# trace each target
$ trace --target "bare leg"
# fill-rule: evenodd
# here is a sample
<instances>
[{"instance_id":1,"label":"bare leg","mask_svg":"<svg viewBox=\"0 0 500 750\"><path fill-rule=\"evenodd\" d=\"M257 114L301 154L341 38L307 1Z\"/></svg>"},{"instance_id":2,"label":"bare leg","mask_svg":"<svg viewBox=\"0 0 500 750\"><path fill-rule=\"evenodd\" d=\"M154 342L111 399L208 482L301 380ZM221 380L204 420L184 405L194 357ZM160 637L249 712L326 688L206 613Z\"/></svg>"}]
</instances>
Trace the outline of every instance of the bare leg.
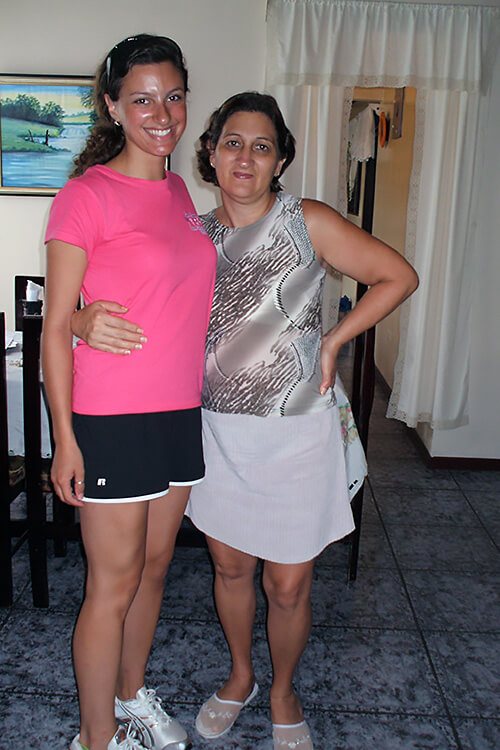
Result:
<instances>
[{"instance_id":1,"label":"bare leg","mask_svg":"<svg viewBox=\"0 0 500 750\"><path fill-rule=\"evenodd\" d=\"M156 628L164 591L164 581L174 549L176 537L181 523L191 487L172 486L167 496L149 502L145 559L141 581L126 617L124 627L121 660L116 689L118 697L123 700L134 698L138 689L144 685L146 666Z\"/></svg>"},{"instance_id":2,"label":"bare leg","mask_svg":"<svg viewBox=\"0 0 500 750\"><path fill-rule=\"evenodd\" d=\"M80 738L82 744L95 750L106 750L109 742L116 730L114 711L114 696L122 646L123 622L139 585L144 559L148 508L146 502L133 502L124 504L108 504L86 503L80 512L82 535L88 562L88 573L86 595L75 629L73 644L74 663L79 695L81 719Z\"/></svg>"},{"instance_id":3,"label":"bare leg","mask_svg":"<svg viewBox=\"0 0 500 750\"><path fill-rule=\"evenodd\" d=\"M263 582L269 605L267 628L273 671L273 681L270 693L272 721L277 724L294 724L302 721L303 717L301 705L293 690L292 682L294 671L307 642L311 626L311 611L310 594L314 560L299 564L287 565L265 561Z\"/></svg>"},{"instance_id":4,"label":"bare leg","mask_svg":"<svg viewBox=\"0 0 500 750\"><path fill-rule=\"evenodd\" d=\"M215 568L215 577L214 594L218 613L231 654L232 668L228 681L217 692L218 697L225 700L244 701L250 693L255 681L251 657L252 633L256 607L254 577L257 559L209 537L208 544Z\"/></svg>"}]
</instances>

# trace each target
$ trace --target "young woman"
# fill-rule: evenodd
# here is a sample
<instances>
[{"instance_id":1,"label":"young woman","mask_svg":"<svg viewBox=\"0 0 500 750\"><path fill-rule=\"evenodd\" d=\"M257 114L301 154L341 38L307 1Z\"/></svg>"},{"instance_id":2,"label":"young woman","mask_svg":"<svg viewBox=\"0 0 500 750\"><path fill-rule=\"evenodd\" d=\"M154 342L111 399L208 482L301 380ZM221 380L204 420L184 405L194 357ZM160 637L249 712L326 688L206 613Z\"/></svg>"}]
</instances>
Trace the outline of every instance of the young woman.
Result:
<instances>
[{"instance_id":1,"label":"young woman","mask_svg":"<svg viewBox=\"0 0 500 750\"><path fill-rule=\"evenodd\" d=\"M198 219L182 179L165 171L165 161L183 134L186 123L187 72L179 46L169 38L141 35L123 40L111 50L97 71L95 97L99 120L76 164L75 174L54 200L47 231L47 296L43 338L43 370L52 414L56 447L51 476L60 499L79 508L83 540L88 562L86 593L74 632L73 651L81 714L80 732L71 744L71 750L165 750L185 750L190 745L186 730L164 711L154 690L144 687L145 670L162 600L164 580L191 486L204 478L204 465L201 444L200 407L204 346L215 273L215 250ZM146 332L128 358L97 352L81 341L72 353L71 317L81 291L86 302L116 295L126 302L134 319Z\"/></svg>"},{"instance_id":2,"label":"young woman","mask_svg":"<svg viewBox=\"0 0 500 750\"><path fill-rule=\"evenodd\" d=\"M313 748L311 735L292 683L294 671L307 642L311 625L310 591L315 557L330 543L353 530L339 417L334 391L337 355L341 346L386 316L417 288L416 273L398 253L349 223L328 205L283 194L279 179L295 155L294 140L273 97L250 92L233 96L214 112L201 139L198 161L202 178L221 187L221 206L201 218L218 251L216 284L207 341L203 395L203 431L207 473L204 483L192 488L187 514L206 535L215 568L215 595L218 612L231 652L232 668L228 679L201 708L196 720L197 731L208 740L228 733L242 708L258 693L250 654L255 607L254 573L258 559L264 559L263 582L268 601L267 629L273 672L270 700L275 750ZM321 294L326 264L370 287L353 311L323 337L321 333ZM132 323L95 312L106 305L78 313L77 329L95 345L120 354L137 344L138 338Z\"/></svg>"}]
</instances>

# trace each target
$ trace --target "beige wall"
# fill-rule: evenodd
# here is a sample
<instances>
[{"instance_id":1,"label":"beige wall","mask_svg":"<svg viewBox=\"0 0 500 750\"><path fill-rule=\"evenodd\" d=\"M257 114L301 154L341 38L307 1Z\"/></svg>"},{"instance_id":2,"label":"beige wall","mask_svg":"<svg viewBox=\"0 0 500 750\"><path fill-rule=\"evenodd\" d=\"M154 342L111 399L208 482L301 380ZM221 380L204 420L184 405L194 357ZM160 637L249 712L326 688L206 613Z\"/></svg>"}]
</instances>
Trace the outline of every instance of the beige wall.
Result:
<instances>
[{"instance_id":1,"label":"beige wall","mask_svg":"<svg viewBox=\"0 0 500 750\"><path fill-rule=\"evenodd\" d=\"M403 254L405 250L408 194L413 157L413 148L415 124L415 107L416 89L407 86L405 93L402 138L394 140L389 139L388 145L378 151L373 233ZM399 309L378 324L375 357L377 366L388 384L393 387L393 374L399 346L399 325L400 313ZM393 112L394 90L384 89L381 107L392 119Z\"/></svg>"},{"instance_id":2,"label":"beige wall","mask_svg":"<svg viewBox=\"0 0 500 750\"><path fill-rule=\"evenodd\" d=\"M0 69L2 73L92 75L99 61L118 40L138 32L158 33L173 37L183 48L190 74L189 116L187 130L173 157L173 169L184 177L198 210L207 210L215 205L215 191L202 183L196 175L193 157L195 143L211 111L230 95L244 89L262 89L264 81L265 59L265 0L147 0L141 3L124 0L87 0L77 3L64 0L0 2ZM43 233L52 199L44 197L0 196L0 309L7 312L7 327L13 327L13 278L15 274L41 273L44 267Z\"/></svg>"}]
</instances>

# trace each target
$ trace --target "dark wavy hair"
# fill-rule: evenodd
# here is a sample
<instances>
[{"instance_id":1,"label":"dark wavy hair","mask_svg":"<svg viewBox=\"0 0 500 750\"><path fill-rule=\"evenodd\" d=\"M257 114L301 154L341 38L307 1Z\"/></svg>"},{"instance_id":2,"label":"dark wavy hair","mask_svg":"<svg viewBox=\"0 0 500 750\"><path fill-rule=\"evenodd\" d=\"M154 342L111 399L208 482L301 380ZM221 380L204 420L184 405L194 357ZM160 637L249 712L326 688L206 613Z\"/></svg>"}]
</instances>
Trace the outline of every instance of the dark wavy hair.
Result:
<instances>
[{"instance_id":1,"label":"dark wavy hair","mask_svg":"<svg viewBox=\"0 0 500 750\"><path fill-rule=\"evenodd\" d=\"M188 92L188 74L182 52L176 42L169 38L147 34L140 34L123 40L114 47L99 66L96 73L93 100L98 118L91 131L83 150L74 160L75 168L70 177L81 176L91 165L104 164L119 154L125 143L125 137L122 128L114 124L107 107L104 97L106 93L114 102L118 99L124 78L134 65L144 65L154 63L171 62L182 76L185 91Z\"/></svg>"},{"instance_id":2,"label":"dark wavy hair","mask_svg":"<svg viewBox=\"0 0 500 750\"><path fill-rule=\"evenodd\" d=\"M285 160L278 176L273 177L270 187L271 192L279 192L282 188L279 179L295 157L295 138L285 124L283 116L274 97L253 91L247 91L235 95L229 98L211 115L208 126L199 139L200 147L197 151L197 163L199 172L203 180L218 186L217 178L215 169L211 166L210 157L217 144L224 126L230 116L239 112L255 112L262 113L269 117L275 128L279 158Z\"/></svg>"}]
</instances>

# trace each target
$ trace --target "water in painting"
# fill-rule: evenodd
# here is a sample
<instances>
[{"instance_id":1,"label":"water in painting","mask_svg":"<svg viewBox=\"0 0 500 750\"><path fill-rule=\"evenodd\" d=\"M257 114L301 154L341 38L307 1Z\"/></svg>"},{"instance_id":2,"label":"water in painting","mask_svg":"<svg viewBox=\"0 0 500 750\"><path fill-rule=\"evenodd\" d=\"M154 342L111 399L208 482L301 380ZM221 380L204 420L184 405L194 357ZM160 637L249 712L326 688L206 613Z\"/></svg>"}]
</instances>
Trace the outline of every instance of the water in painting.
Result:
<instances>
[{"instance_id":1,"label":"water in painting","mask_svg":"<svg viewBox=\"0 0 500 750\"><path fill-rule=\"evenodd\" d=\"M92 102L92 89L91 85L42 84L32 85L0 83L1 171L1 186L9 188L50 188L57 189L63 186L73 168L73 159L82 149L95 118Z\"/></svg>"}]
</instances>

